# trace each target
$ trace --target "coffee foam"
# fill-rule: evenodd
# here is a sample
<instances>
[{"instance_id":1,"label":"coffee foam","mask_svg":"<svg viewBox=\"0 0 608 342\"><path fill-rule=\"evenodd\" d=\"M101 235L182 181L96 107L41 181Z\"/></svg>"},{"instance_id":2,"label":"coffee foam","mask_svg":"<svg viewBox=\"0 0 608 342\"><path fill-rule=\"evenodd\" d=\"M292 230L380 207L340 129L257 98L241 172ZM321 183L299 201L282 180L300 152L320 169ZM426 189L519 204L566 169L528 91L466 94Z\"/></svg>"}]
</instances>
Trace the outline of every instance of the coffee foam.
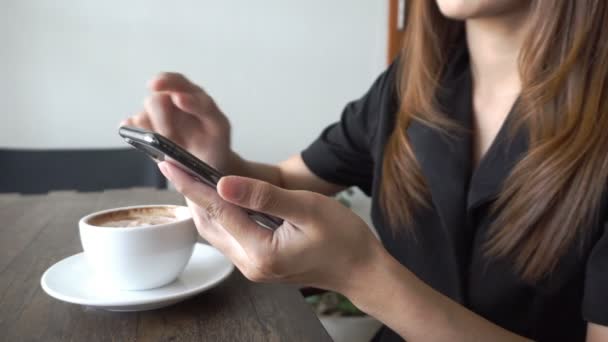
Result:
<instances>
[{"instance_id":1,"label":"coffee foam","mask_svg":"<svg viewBox=\"0 0 608 342\"><path fill-rule=\"evenodd\" d=\"M87 223L94 226L105 227L127 228L128 227L142 227L170 223L181 219L177 212L178 207L172 206L161 206L157 207L151 207L131 208L107 212L90 218Z\"/></svg>"}]
</instances>

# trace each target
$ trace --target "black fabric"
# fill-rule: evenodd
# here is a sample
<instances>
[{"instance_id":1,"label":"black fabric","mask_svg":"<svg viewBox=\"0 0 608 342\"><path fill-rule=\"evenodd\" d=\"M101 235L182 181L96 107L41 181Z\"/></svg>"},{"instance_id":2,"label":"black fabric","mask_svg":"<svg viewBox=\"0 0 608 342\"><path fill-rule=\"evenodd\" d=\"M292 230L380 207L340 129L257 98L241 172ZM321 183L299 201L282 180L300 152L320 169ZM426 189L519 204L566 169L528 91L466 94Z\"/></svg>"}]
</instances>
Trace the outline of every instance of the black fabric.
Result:
<instances>
[{"instance_id":1,"label":"black fabric","mask_svg":"<svg viewBox=\"0 0 608 342\"><path fill-rule=\"evenodd\" d=\"M41 193L57 190L98 191L108 189L135 187L145 187L166 188L166 180L152 160L142 153L134 149L100 149L78 150L40 150L4 149L0 152L0 192Z\"/></svg>"},{"instance_id":2,"label":"black fabric","mask_svg":"<svg viewBox=\"0 0 608 342\"><path fill-rule=\"evenodd\" d=\"M398 106L395 86L396 66L392 66L378 78L366 94L346 107L340 121L330 126L300 155L313 173L330 182L347 186L357 186L372 197L372 220L387 251L430 286L491 321L515 333L540 341L584 341L587 321L608 325L608 234L604 226L608 216L606 204L600 209L597 227L588 227L589 235L580 248L578 241L560 260L558 268L545 279L535 284L527 284L516 274L509 259L488 258L483 253L482 247L487 238L487 231L493 220L489 209L499 193L504 180L528 149L527 132L523 129L512 137L509 131L510 114L488 151L474 171L471 166L472 136L472 81L466 46L463 42L453 53L443 76L437 101L445 113L465 130L446 134L414 121L408 128L407 133L431 195L432 209L418 209L414 222L415 240L405 233L394 236L378 205L384 146L393 129ZM400 340L399 335L384 327L376 337L377 341Z\"/></svg>"}]
</instances>

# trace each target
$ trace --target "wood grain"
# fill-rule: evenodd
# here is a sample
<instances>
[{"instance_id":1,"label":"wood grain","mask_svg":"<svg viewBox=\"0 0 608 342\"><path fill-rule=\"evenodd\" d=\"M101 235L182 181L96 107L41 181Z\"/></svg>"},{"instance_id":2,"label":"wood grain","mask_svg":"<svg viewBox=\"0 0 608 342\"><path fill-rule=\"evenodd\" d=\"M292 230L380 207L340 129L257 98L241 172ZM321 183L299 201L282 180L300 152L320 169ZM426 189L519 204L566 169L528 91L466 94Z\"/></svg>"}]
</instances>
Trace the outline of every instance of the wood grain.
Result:
<instances>
[{"instance_id":1,"label":"wood grain","mask_svg":"<svg viewBox=\"0 0 608 342\"><path fill-rule=\"evenodd\" d=\"M191 299L163 309L136 313L118 313L61 302L46 295L39 285L41 275L49 266L66 257L81 251L77 223L82 216L97 210L140 204L184 204L183 198L175 192L146 189L130 189L91 193L59 192L36 196L0 195L0 315L0 341L242 341L330 341L329 337L296 289L288 286L250 283L237 270L222 284Z\"/></svg>"}]
</instances>

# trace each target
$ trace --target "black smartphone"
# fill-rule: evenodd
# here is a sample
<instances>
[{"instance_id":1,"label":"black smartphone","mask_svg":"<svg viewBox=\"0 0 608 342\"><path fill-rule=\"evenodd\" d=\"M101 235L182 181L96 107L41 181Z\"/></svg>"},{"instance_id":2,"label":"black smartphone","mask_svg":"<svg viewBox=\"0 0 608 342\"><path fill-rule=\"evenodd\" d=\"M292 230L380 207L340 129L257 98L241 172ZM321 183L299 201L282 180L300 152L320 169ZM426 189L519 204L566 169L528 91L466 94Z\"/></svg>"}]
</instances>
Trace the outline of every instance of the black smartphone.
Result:
<instances>
[{"instance_id":1,"label":"black smartphone","mask_svg":"<svg viewBox=\"0 0 608 342\"><path fill-rule=\"evenodd\" d=\"M155 132L139 128L128 126L123 126L119 128L119 134L128 143L146 154L156 162L167 161L179 167L197 180L215 189L219 180L223 175L217 170L196 157L167 138ZM266 214L243 208L253 220L262 226L273 230L277 228L283 223L282 219Z\"/></svg>"}]
</instances>

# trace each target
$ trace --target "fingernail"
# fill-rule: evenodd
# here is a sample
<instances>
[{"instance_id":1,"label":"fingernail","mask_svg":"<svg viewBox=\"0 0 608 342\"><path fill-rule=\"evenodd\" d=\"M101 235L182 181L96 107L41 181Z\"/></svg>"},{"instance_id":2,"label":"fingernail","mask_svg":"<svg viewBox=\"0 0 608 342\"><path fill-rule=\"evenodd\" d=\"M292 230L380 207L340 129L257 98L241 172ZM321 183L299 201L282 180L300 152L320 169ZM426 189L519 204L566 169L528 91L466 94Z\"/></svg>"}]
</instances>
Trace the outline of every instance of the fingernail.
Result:
<instances>
[{"instance_id":1,"label":"fingernail","mask_svg":"<svg viewBox=\"0 0 608 342\"><path fill-rule=\"evenodd\" d=\"M158 164L158 167L163 175L167 178L170 178L170 172L167 166L164 162L162 162Z\"/></svg>"}]
</instances>

